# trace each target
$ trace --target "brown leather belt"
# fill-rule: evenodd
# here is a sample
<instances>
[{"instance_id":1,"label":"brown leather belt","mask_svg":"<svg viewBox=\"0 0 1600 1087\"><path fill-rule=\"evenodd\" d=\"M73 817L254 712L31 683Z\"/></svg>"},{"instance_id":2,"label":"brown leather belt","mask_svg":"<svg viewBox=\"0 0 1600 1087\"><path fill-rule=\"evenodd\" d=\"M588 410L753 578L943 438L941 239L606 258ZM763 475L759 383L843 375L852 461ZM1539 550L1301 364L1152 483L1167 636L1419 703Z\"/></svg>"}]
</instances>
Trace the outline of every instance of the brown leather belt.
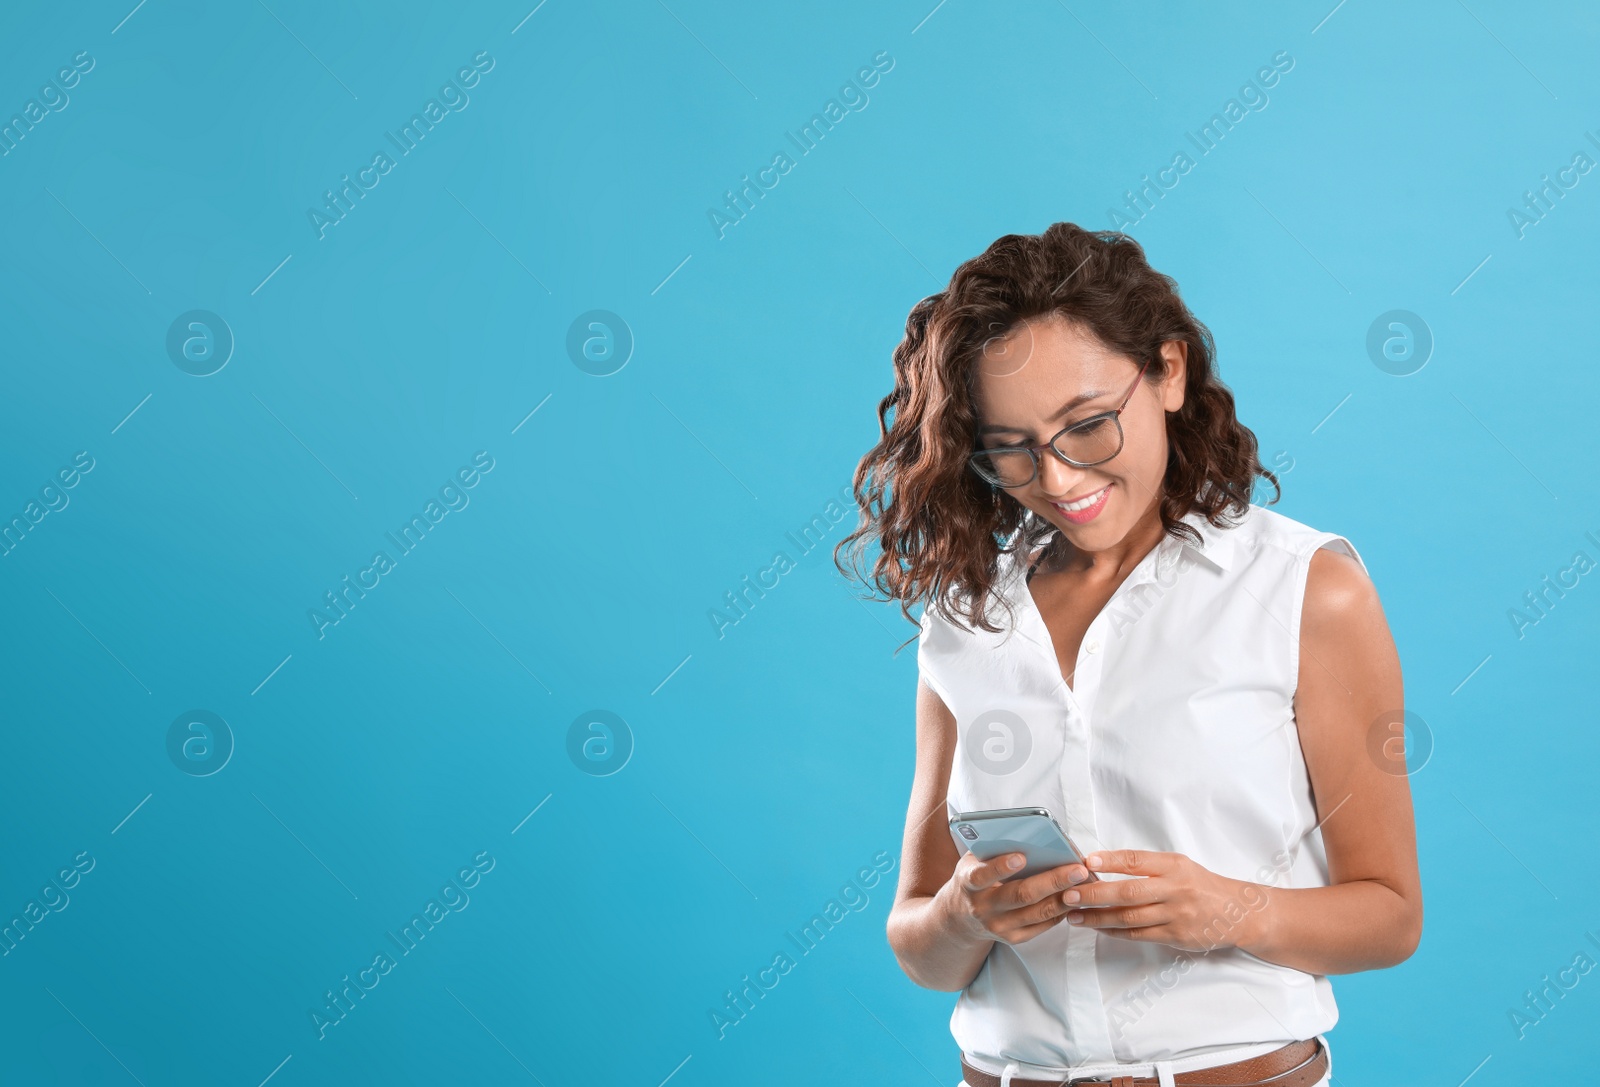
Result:
<instances>
[{"instance_id":1,"label":"brown leather belt","mask_svg":"<svg viewBox=\"0 0 1600 1087\"><path fill-rule=\"evenodd\" d=\"M1292 1043L1267 1053L1243 1060L1174 1074L1176 1087L1311 1087L1327 1074L1328 1056L1319 1039L1313 1038ZM1042 1080L1012 1077L1010 1087L1161 1087L1156 1076L1117 1076L1110 1079L1084 1078ZM971 1067L962 1057L963 1080L969 1087L1001 1087L1001 1078Z\"/></svg>"}]
</instances>

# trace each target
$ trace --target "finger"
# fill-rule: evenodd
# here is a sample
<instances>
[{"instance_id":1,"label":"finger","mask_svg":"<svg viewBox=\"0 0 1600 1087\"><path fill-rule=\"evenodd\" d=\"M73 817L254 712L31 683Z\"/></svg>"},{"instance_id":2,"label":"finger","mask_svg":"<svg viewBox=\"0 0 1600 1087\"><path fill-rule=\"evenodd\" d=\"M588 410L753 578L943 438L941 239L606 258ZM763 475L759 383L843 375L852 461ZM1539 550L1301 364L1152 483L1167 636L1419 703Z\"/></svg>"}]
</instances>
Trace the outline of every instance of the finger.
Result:
<instances>
[{"instance_id":1,"label":"finger","mask_svg":"<svg viewBox=\"0 0 1600 1087\"><path fill-rule=\"evenodd\" d=\"M1165 900L1166 884L1157 877L1139 877L1123 880L1100 880L1070 888L1062 893L1062 901L1071 906L1101 907L1145 904Z\"/></svg>"},{"instance_id":2,"label":"finger","mask_svg":"<svg viewBox=\"0 0 1600 1087\"><path fill-rule=\"evenodd\" d=\"M1160 906L1144 905L1133 907L1120 907L1069 911L1067 915L1068 923L1098 929L1126 929L1165 924L1171 919L1167 911Z\"/></svg>"},{"instance_id":3,"label":"finger","mask_svg":"<svg viewBox=\"0 0 1600 1087\"><path fill-rule=\"evenodd\" d=\"M1073 908L1064 903L1059 893L1049 893L1036 902L1015 907L1001 907L1007 925L1024 926L1048 921L1057 922Z\"/></svg>"},{"instance_id":4,"label":"finger","mask_svg":"<svg viewBox=\"0 0 1600 1087\"><path fill-rule=\"evenodd\" d=\"M1006 942L1012 944L1025 942L1054 927L1063 921L1065 914L1063 914L1044 921L1011 930L1006 937Z\"/></svg>"},{"instance_id":5,"label":"finger","mask_svg":"<svg viewBox=\"0 0 1600 1087\"><path fill-rule=\"evenodd\" d=\"M1089 877L1089 871L1077 862L1054 868L1014 882L1009 885L1005 901L1009 908L1015 909L1048 899L1067 888L1078 886Z\"/></svg>"},{"instance_id":6,"label":"finger","mask_svg":"<svg viewBox=\"0 0 1600 1087\"><path fill-rule=\"evenodd\" d=\"M1169 925L1153 925L1128 928L1109 928L1104 930L1105 935L1130 940L1168 944L1177 947L1182 947Z\"/></svg>"},{"instance_id":7,"label":"finger","mask_svg":"<svg viewBox=\"0 0 1600 1087\"><path fill-rule=\"evenodd\" d=\"M1085 860L1089 869L1098 872L1113 872L1142 875L1161 874L1170 868L1175 854L1144 850L1122 849L1103 851L1090 854Z\"/></svg>"},{"instance_id":8,"label":"finger","mask_svg":"<svg viewBox=\"0 0 1600 1087\"><path fill-rule=\"evenodd\" d=\"M968 852L958 866L960 883L966 890L975 891L990 887L1020 870L1025 863L1025 856L1021 853L1002 854L986 862Z\"/></svg>"}]
</instances>

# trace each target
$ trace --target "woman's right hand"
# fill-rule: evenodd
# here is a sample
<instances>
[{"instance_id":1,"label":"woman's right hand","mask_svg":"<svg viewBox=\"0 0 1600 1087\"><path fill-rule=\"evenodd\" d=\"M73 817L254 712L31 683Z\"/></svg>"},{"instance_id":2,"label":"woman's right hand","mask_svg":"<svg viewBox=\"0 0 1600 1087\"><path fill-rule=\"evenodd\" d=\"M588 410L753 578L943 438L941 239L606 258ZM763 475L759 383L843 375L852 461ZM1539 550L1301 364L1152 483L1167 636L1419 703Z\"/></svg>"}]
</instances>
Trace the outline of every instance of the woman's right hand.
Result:
<instances>
[{"instance_id":1,"label":"woman's right hand","mask_svg":"<svg viewBox=\"0 0 1600 1087\"><path fill-rule=\"evenodd\" d=\"M1089 878L1088 870L1080 863L1064 865L1021 879L1004 880L1026 864L1023 853L1003 854L985 862L970 852L963 854L950 879L942 889L947 915L961 932L973 939L995 941L1013 945L1025 942L1058 924L1071 908L1063 900L1063 892Z\"/></svg>"}]
</instances>

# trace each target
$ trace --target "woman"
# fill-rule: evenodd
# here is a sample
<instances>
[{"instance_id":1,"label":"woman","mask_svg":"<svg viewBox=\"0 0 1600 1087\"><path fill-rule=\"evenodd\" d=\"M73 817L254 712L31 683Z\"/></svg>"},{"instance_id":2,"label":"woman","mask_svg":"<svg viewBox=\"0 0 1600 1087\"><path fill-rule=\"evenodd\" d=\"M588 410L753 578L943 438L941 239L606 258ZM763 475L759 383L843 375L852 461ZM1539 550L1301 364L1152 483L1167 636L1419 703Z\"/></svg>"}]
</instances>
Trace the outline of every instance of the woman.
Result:
<instances>
[{"instance_id":1,"label":"woman","mask_svg":"<svg viewBox=\"0 0 1600 1087\"><path fill-rule=\"evenodd\" d=\"M915 768L889 941L902 968L918 986L960 993L951 1021L967 1087L1064 1083L1318 1085L1332 1077L1325 1036L1338 1017L1327 975L1383 968L1408 959L1421 939L1422 905L1403 749L1401 668L1376 592L1352 544L1250 503L1257 476L1278 487L1214 370L1212 338L1130 236L1057 223L1038 236L1007 235L956 271L947 289L916 304L894 355L895 388L879 405L881 439L855 475L864 521L839 547L874 535L882 544L872 580L903 608L922 601ZM982 862L959 848L948 823L957 812L1035 806L1049 810L1087 861L1012 880L1021 853Z\"/></svg>"}]
</instances>

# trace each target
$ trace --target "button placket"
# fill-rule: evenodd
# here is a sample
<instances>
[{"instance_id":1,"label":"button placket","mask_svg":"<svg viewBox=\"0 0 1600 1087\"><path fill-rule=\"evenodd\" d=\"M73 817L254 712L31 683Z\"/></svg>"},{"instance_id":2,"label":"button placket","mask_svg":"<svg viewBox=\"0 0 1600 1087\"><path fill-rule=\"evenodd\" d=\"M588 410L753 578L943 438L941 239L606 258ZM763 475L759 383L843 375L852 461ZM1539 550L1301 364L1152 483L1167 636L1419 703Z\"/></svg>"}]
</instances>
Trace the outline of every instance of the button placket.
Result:
<instances>
[{"instance_id":1,"label":"button placket","mask_svg":"<svg viewBox=\"0 0 1600 1087\"><path fill-rule=\"evenodd\" d=\"M1077 734L1063 752L1076 754L1076 759L1063 758L1060 770L1061 783L1071 822L1068 829L1081 849L1090 852L1102 848L1094 800L1091 767L1093 752L1092 720L1098 691L1109 649L1108 627L1122 595L1141 584L1154 580L1172 554L1165 540L1123 582L1086 629L1077 657L1070 697L1075 702ZM1111 1061L1115 1059L1109 1018L1104 1001L1097 964L1098 932L1089 926L1069 926L1064 987L1075 1043L1084 1061Z\"/></svg>"}]
</instances>

